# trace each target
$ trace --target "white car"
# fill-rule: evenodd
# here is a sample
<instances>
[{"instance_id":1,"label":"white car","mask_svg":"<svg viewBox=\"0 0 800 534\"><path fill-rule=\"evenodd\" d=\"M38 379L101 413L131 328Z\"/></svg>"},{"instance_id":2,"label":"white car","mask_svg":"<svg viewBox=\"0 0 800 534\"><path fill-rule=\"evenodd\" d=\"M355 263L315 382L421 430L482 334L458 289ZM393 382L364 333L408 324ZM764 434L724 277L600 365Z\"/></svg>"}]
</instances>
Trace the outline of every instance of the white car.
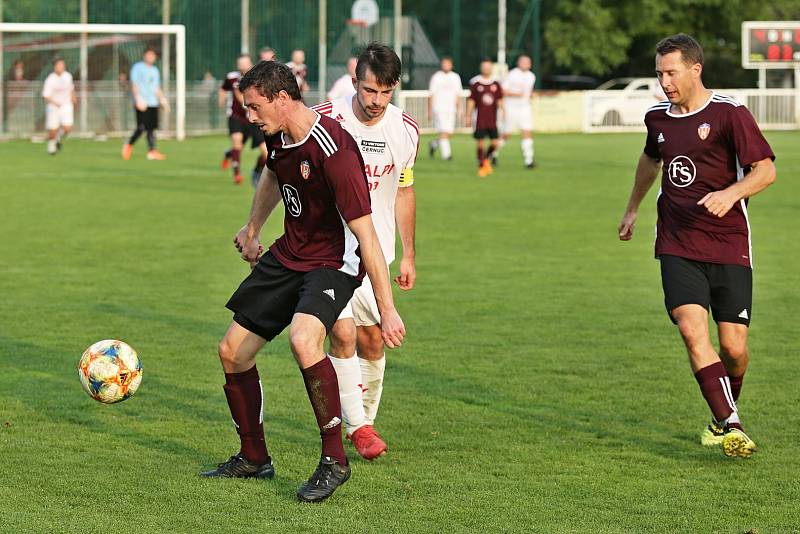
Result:
<instances>
[{"instance_id":1,"label":"white car","mask_svg":"<svg viewBox=\"0 0 800 534\"><path fill-rule=\"evenodd\" d=\"M666 98L656 78L626 78L607 81L595 90L589 91L591 102L591 126L641 126L645 112L653 105ZM625 83L624 88L620 89L612 89L619 86Z\"/></svg>"}]
</instances>

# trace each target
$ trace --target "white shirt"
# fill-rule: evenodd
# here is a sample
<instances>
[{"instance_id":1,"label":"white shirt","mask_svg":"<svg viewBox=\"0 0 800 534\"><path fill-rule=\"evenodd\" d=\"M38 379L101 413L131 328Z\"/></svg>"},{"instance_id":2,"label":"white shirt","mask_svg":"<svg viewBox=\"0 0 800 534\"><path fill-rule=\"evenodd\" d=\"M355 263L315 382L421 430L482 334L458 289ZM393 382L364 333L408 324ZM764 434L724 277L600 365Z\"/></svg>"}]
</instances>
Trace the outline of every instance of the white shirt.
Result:
<instances>
[{"instance_id":1,"label":"white shirt","mask_svg":"<svg viewBox=\"0 0 800 534\"><path fill-rule=\"evenodd\" d=\"M48 99L54 104L58 106L71 105L74 88L73 77L69 72L65 71L60 75L52 71L45 80L42 92L42 96Z\"/></svg>"},{"instance_id":2,"label":"white shirt","mask_svg":"<svg viewBox=\"0 0 800 534\"><path fill-rule=\"evenodd\" d=\"M529 106L532 92L534 87L536 78L534 73L530 71L523 71L518 68L514 68L509 73L502 85L504 92L504 98L507 106ZM523 96L510 96L505 93L509 92L514 93L521 93Z\"/></svg>"},{"instance_id":3,"label":"white shirt","mask_svg":"<svg viewBox=\"0 0 800 534\"><path fill-rule=\"evenodd\" d=\"M396 223L395 218L395 204L398 187L407 187L413 184L413 168L418 150L419 128L416 122L399 108L389 103L382 120L371 126L364 125L355 115L352 108L353 95L314 106L315 110L336 119L355 140L358 146L365 164L365 172L369 185L372 209L372 218L387 264L391 264L395 258Z\"/></svg>"},{"instance_id":4,"label":"white shirt","mask_svg":"<svg viewBox=\"0 0 800 534\"><path fill-rule=\"evenodd\" d=\"M429 90L430 94L433 99L432 108L434 112L441 113L455 113L458 99L462 88L462 84L460 76L453 71L446 73L440 70L435 73L432 77L429 84Z\"/></svg>"},{"instance_id":5,"label":"white shirt","mask_svg":"<svg viewBox=\"0 0 800 534\"><path fill-rule=\"evenodd\" d=\"M344 74L335 82L328 93L328 99L333 100L344 97L349 97L356 93L356 91L353 85L352 78L349 74Z\"/></svg>"}]
</instances>

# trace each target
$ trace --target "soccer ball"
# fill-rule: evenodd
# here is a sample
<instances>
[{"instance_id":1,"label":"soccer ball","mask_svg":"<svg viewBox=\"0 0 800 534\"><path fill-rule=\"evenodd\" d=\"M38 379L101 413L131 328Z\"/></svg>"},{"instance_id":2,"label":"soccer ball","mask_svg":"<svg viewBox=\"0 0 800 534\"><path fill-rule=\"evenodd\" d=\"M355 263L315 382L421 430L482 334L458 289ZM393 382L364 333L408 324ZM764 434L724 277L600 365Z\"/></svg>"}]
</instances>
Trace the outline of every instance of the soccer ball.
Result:
<instances>
[{"instance_id":1,"label":"soccer ball","mask_svg":"<svg viewBox=\"0 0 800 534\"><path fill-rule=\"evenodd\" d=\"M83 354L78 365L78 373L82 386L88 395L99 402L110 404L122 401L132 396L138 388L142 380L143 373L140 359L135 350L126 343L116 340L103 340L92 344Z\"/></svg>"}]
</instances>

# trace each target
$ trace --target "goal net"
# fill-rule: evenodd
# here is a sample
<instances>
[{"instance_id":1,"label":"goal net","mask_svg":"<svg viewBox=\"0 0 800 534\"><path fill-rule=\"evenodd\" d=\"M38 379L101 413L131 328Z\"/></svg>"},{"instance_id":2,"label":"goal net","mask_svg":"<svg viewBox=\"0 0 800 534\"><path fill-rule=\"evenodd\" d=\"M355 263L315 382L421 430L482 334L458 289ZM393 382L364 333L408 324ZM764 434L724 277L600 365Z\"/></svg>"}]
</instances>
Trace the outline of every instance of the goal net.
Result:
<instances>
[{"instance_id":1,"label":"goal net","mask_svg":"<svg viewBox=\"0 0 800 534\"><path fill-rule=\"evenodd\" d=\"M129 75L131 67L139 61L147 48L156 49L158 56L157 65L161 74L161 85L170 105L160 113L160 130L164 134L183 140L186 130L185 34L184 25L72 24L0 23L0 71L3 77L0 86L0 138L40 138L44 135L45 105L42 95L43 81L52 72L54 59L64 59L68 70L74 77L76 102L74 114L74 135L89 137L121 135L131 132L135 126L135 113L131 95ZM203 98L204 111L208 109L208 98Z\"/></svg>"}]
</instances>

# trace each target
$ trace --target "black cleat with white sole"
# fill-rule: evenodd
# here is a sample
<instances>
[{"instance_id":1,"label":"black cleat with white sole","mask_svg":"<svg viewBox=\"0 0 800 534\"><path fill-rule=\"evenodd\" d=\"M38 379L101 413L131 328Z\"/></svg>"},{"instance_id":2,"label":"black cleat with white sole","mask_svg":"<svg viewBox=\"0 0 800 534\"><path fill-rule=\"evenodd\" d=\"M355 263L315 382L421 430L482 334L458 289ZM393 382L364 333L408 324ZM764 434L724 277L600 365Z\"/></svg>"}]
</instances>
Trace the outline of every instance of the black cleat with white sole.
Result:
<instances>
[{"instance_id":1,"label":"black cleat with white sole","mask_svg":"<svg viewBox=\"0 0 800 534\"><path fill-rule=\"evenodd\" d=\"M219 464L217 468L212 470L200 473L200 476L210 478L214 477L231 478L248 478L271 479L275 476L275 471L271 457L268 456L266 462L262 464L251 463L240 453L238 453L225 462Z\"/></svg>"},{"instance_id":2,"label":"black cleat with white sole","mask_svg":"<svg viewBox=\"0 0 800 534\"><path fill-rule=\"evenodd\" d=\"M298 489L297 496L300 501L307 502L320 502L331 496L337 488L346 482L351 477L351 468L347 465L343 466L328 456L322 456L319 465L311 477Z\"/></svg>"}]
</instances>

